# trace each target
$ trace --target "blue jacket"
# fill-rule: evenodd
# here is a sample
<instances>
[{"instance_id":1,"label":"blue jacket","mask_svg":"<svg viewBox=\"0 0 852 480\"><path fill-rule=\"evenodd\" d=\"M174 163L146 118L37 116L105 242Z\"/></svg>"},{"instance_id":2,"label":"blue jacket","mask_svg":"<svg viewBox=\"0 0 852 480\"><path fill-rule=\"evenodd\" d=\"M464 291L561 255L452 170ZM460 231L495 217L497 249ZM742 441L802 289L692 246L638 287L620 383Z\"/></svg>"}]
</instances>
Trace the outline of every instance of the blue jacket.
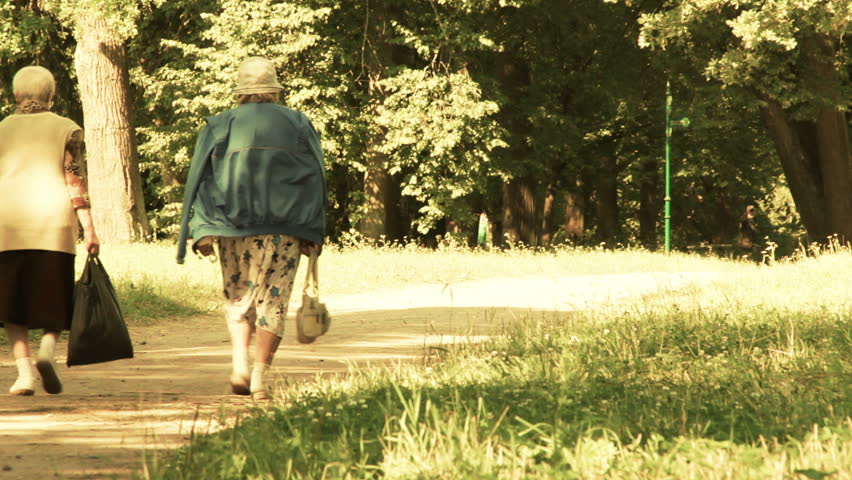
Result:
<instances>
[{"instance_id":1,"label":"blue jacket","mask_svg":"<svg viewBox=\"0 0 852 480\"><path fill-rule=\"evenodd\" d=\"M204 236L222 236L229 237L274 234L292 235L322 245L325 234L327 193L325 178L325 168L318 134L309 119L302 113L276 104L264 103L249 103L207 119L207 124L199 133L185 189L177 258L178 263L183 263L188 238L193 238L193 247Z\"/></svg>"}]
</instances>

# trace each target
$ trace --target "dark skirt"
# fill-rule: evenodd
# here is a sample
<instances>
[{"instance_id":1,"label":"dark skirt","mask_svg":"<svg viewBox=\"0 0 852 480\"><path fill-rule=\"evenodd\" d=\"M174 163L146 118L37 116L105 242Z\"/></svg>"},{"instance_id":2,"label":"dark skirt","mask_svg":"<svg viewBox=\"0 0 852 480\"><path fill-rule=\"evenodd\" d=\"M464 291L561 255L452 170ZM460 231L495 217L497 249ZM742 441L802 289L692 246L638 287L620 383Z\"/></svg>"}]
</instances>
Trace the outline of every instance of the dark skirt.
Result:
<instances>
[{"instance_id":1,"label":"dark skirt","mask_svg":"<svg viewBox=\"0 0 852 480\"><path fill-rule=\"evenodd\" d=\"M0 252L0 326L7 324L15 324L25 326L29 329L44 329L50 331L70 330L73 302L75 256L69 253L39 250L15 250Z\"/></svg>"}]
</instances>

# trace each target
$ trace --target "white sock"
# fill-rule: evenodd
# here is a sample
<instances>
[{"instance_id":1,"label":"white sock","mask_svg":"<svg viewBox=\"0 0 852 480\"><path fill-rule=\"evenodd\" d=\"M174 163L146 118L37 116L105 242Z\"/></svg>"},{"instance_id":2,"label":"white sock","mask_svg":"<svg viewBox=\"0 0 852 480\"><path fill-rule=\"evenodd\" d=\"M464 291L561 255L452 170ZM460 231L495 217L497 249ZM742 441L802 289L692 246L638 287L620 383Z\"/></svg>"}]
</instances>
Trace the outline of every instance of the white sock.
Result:
<instances>
[{"instance_id":1,"label":"white sock","mask_svg":"<svg viewBox=\"0 0 852 480\"><path fill-rule=\"evenodd\" d=\"M232 351L232 364L234 376L244 378L249 376L249 361L248 350L245 345L234 345Z\"/></svg>"},{"instance_id":2,"label":"white sock","mask_svg":"<svg viewBox=\"0 0 852 480\"><path fill-rule=\"evenodd\" d=\"M250 387L251 392L265 391L266 387L264 383L264 376L270 365L260 362L256 362L252 373Z\"/></svg>"},{"instance_id":3,"label":"white sock","mask_svg":"<svg viewBox=\"0 0 852 480\"><path fill-rule=\"evenodd\" d=\"M35 377L33 365L29 357L17 358L16 362L18 373L18 378L9 390L11 392L18 390L34 390L34 385Z\"/></svg>"},{"instance_id":4,"label":"white sock","mask_svg":"<svg viewBox=\"0 0 852 480\"><path fill-rule=\"evenodd\" d=\"M38 353L38 359L43 360L53 360L55 351L56 337L52 335L44 335L41 340L40 347Z\"/></svg>"}]
</instances>

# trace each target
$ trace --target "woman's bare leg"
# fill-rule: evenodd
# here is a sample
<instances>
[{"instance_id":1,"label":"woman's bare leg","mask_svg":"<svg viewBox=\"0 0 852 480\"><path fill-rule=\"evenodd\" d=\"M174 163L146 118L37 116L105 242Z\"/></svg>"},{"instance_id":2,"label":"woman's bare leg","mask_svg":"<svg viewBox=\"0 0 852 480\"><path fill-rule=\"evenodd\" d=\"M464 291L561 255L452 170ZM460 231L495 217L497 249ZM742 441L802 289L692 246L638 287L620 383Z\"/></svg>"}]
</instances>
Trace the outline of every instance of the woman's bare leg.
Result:
<instances>
[{"instance_id":1,"label":"woman's bare leg","mask_svg":"<svg viewBox=\"0 0 852 480\"><path fill-rule=\"evenodd\" d=\"M28 329L24 326L6 323L5 329L6 335L12 347L12 352L16 362L18 372L18 376L15 382L9 390L12 395L32 395L34 392L34 386L35 378L30 357L30 351L28 341Z\"/></svg>"},{"instance_id":2,"label":"woman's bare leg","mask_svg":"<svg viewBox=\"0 0 852 480\"><path fill-rule=\"evenodd\" d=\"M231 384L233 393L240 395L249 395L250 376L249 363L249 348L253 327L247 322L229 322L228 326L231 337L232 349L232 367Z\"/></svg>"},{"instance_id":3,"label":"woman's bare leg","mask_svg":"<svg viewBox=\"0 0 852 480\"><path fill-rule=\"evenodd\" d=\"M281 342L281 337L271 332L261 329L257 329L256 336L256 351L254 368L252 373L251 382L251 391L253 398L260 400L264 400L269 398L264 380L264 376L272 362L275 354Z\"/></svg>"},{"instance_id":4,"label":"woman's bare leg","mask_svg":"<svg viewBox=\"0 0 852 480\"><path fill-rule=\"evenodd\" d=\"M60 332L52 331L45 331L43 334L36 363L36 367L41 376L43 386L46 392L50 394L57 394L62 392L62 385L57 373L57 369L54 360L54 354L56 341Z\"/></svg>"}]
</instances>

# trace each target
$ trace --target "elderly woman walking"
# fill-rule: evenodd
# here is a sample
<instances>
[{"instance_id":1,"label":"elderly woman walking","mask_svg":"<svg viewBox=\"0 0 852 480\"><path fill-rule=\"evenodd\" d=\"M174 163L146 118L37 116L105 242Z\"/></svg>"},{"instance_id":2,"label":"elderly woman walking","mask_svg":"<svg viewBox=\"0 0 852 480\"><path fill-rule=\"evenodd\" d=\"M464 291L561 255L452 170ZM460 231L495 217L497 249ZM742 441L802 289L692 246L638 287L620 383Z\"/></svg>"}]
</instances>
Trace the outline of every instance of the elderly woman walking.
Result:
<instances>
[{"instance_id":1,"label":"elderly woman walking","mask_svg":"<svg viewBox=\"0 0 852 480\"><path fill-rule=\"evenodd\" d=\"M302 113L277 104L282 87L277 80L274 66L266 58L250 57L240 64L238 72L237 107L210 118L198 137L186 185L177 260L183 264L188 240L191 236L193 251L206 255L214 255L213 243L217 244L222 274L226 321L232 341L232 369L230 383L233 393L263 400L269 397L264 377L280 344L291 291L301 255L321 247L325 233L326 197L325 168L318 135L309 119ZM253 333L255 337L255 361L250 373L249 348Z\"/></svg>"},{"instance_id":2,"label":"elderly woman walking","mask_svg":"<svg viewBox=\"0 0 852 480\"><path fill-rule=\"evenodd\" d=\"M18 377L9 390L12 395L33 395L35 388L35 374L29 348L28 330L44 329L35 365L46 393L56 394L63 391L54 360L54 349L59 332L70 329L78 221L82 225L85 247L90 254L98 254L99 244L90 213L83 157L83 137L81 128L71 120L49 112L55 91L55 80L51 73L42 67L30 66L20 70L13 79L13 91L18 109L0 123L0 325L4 326L17 365Z\"/></svg>"}]
</instances>

